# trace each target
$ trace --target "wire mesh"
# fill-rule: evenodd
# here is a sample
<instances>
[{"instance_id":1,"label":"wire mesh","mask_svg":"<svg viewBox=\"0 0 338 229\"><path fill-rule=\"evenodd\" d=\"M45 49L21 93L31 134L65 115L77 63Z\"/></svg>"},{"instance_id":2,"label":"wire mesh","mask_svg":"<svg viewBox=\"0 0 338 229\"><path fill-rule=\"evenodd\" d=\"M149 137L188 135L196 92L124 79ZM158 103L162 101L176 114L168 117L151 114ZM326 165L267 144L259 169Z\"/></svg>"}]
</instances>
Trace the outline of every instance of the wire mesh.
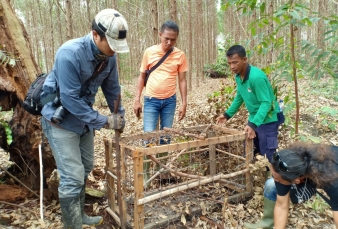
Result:
<instances>
[{"instance_id":1,"label":"wire mesh","mask_svg":"<svg viewBox=\"0 0 338 229\"><path fill-rule=\"evenodd\" d=\"M252 156L246 153L252 154L252 149L246 149L245 134L234 130L209 128L205 126L177 131L173 130L148 133L126 138L121 138L122 169L121 173L122 195L122 202L124 202L127 225L134 228L165 228L180 222L183 215L187 220L197 217L210 208L222 208L225 198L248 191L249 172L247 168ZM111 167L113 172L117 167ZM208 128L207 133L202 132Z\"/></svg>"}]
</instances>

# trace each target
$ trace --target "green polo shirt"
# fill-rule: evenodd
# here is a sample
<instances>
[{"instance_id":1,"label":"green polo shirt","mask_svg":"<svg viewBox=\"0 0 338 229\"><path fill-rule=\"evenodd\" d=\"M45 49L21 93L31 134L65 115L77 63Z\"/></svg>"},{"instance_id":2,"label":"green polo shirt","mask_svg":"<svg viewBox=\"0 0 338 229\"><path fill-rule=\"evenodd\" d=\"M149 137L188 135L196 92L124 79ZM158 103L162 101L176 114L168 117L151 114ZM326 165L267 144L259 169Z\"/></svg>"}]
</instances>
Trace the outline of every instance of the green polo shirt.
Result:
<instances>
[{"instance_id":1,"label":"green polo shirt","mask_svg":"<svg viewBox=\"0 0 338 229\"><path fill-rule=\"evenodd\" d=\"M237 93L234 100L228 110L223 114L227 119L231 118L238 110L242 104L244 102L247 109L249 113L249 120L248 125L254 129L262 124L278 121L277 114L279 111L279 106L277 101L274 95L272 87L266 75L263 71L256 67L248 65L246 75L242 81L241 77L238 73L235 78L237 87Z\"/></svg>"}]
</instances>

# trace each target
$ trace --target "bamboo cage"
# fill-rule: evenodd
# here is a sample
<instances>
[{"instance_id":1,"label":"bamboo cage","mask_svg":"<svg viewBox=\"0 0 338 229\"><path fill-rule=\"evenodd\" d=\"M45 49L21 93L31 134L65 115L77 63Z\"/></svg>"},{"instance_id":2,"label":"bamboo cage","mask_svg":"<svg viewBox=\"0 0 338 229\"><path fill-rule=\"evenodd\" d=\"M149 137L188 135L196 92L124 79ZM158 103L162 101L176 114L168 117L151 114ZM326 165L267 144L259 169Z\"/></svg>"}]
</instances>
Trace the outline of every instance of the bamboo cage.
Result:
<instances>
[{"instance_id":1,"label":"bamboo cage","mask_svg":"<svg viewBox=\"0 0 338 229\"><path fill-rule=\"evenodd\" d=\"M249 166L253 158L253 140L247 140L244 132L213 125L186 128L178 130L170 129L124 137L121 137L118 144L111 139L104 139L106 159L107 189L109 205L107 211L122 228L164 228L180 223L182 215L188 219L195 215L199 217L205 207L210 207L227 201L238 202L251 195L252 191L252 177L249 170ZM120 157L120 164L115 160Z\"/></svg>"}]
</instances>

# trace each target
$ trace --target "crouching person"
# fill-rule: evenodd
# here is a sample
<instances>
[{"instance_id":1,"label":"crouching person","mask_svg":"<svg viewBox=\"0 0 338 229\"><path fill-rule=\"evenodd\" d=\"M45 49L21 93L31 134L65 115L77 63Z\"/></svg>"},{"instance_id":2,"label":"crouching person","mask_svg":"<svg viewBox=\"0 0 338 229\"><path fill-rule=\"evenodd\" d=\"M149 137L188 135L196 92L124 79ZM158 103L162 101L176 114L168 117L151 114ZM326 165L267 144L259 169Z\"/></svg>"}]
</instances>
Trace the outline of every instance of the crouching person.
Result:
<instances>
[{"instance_id":1,"label":"crouching person","mask_svg":"<svg viewBox=\"0 0 338 229\"><path fill-rule=\"evenodd\" d=\"M282 229L286 228L289 208L289 198L293 204L300 204L307 200L316 193L316 188L322 188L330 198L328 198L318 193L332 208L334 221L338 227L338 147L325 145L297 143L288 148L274 153L271 164L271 171L272 177L266 183L264 190L264 196L266 203L264 201L264 214L262 219L256 224L244 224L249 228L254 228L249 226L255 225L255 228L269 228ZM276 201L274 205L274 200Z\"/></svg>"}]
</instances>

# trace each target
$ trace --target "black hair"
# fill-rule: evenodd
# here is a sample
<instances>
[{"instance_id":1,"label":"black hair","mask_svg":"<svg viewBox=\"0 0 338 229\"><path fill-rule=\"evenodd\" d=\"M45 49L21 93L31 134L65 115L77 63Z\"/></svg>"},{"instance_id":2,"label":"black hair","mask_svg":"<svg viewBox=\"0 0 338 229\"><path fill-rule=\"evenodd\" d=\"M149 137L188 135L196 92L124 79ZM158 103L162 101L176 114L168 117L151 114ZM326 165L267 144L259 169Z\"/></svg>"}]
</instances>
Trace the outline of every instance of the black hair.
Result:
<instances>
[{"instance_id":1,"label":"black hair","mask_svg":"<svg viewBox=\"0 0 338 229\"><path fill-rule=\"evenodd\" d=\"M244 47L240 45L234 45L232 46L227 50L226 55L228 57L230 57L236 54L240 57L242 58L246 57L246 51Z\"/></svg>"},{"instance_id":2,"label":"black hair","mask_svg":"<svg viewBox=\"0 0 338 229\"><path fill-rule=\"evenodd\" d=\"M95 20L95 18L92 22L92 30L95 30L98 34L100 36L101 40L104 38L105 38L105 34L100 28L97 24Z\"/></svg>"},{"instance_id":3,"label":"black hair","mask_svg":"<svg viewBox=\"0 0 338 229\"><path fill-rule=\"evenodd\" d=\"M311 179L318 187L322 187L329 184L338 179L338 175L334 168L336 164L335 159L335 153L330 146L326 145L301 143L299 142L294 144L289 147L278 152L280 159L276 161L272 160L271 164L274 170L280 175L282 179L291 182L300 177L305 176ZM288 171L284 172L280 170L279 166L280 160L286 164L288 168Z\"/></svg>"},{"instance_id":4,"label":"black hair","mask_svg":"<svg viewBox=\"0 0 338 229\"><path fill-rule=\"evenodd\" d=\"M164 22L161 27L160 32L163 33L165 29L166 30L172 30L178 33L177 34L178 36L179 32L179 28L177 24L173 21L171 20L167 20L169 21Z\"/></svg>"}]
</instances>

